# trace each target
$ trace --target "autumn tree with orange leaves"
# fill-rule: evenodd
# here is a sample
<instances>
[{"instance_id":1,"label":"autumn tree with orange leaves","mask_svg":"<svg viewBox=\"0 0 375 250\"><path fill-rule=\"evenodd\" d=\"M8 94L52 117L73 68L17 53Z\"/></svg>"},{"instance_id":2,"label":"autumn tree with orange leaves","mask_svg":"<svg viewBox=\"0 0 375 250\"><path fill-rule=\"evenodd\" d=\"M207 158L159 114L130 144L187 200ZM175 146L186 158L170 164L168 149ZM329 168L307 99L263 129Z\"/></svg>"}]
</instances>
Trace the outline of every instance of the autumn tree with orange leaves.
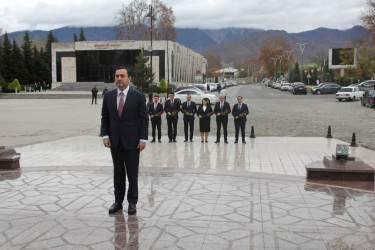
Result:
<instances>
[{"instance_id":1,"label":"autumn tree with orange leaves","mask_svg":"<svg viewBox=\"0 0 375 250\"><path fill-rule=\"evenodd\" d=\"M222 69L223 65L222 64L222 57L219 55L209 54L203 55L207 60L208 65L207 72L207 77L212 77L214 74L214 72L220 69Z\"/></svg>"},{"instance_id":2,"label":"autumn tree with orange leaves","mask_svg":"<svg viewBox=\"0 0 375 250\"><path fill-rule=\"evenodd\" d=\"M116 24L115 28L117 31L116 40L147 40L150 36L150 17L146 17L149 12L149 4L144 0L132 0L129 4L123 5L121 10L119 10L115 18L117 24ZM176 28L174 26L176 19L172 8L169 8L159 0L153 0L152 3L154 7L154 12L153 12L155 19L153 23L153 40L170 40L175 41L177 34Z\"/></svg>"},{"instance_id":3,"label":"autumn tree with orange leaves","mask_svg":"<svg viewBox=\"0 0 375 250\"><path fill-rule=\"evenodd\" d=\"M274 71L274 60L271 58L275 58L278 56L284 56L282 59L282 63L281 72L287 72L289 67L287 57L285 51L291 51L291 45L284 37L278 36L273 37L267 37L263 42L261 48L260 54L257 61L261 62L264 67L264 71L266 74L273 75ZM292 66L295 61L294 53L293 55L292 53L289 64ZM276 72L279 72L279 61L277 61Z\"/></svg>"}]
</instances>

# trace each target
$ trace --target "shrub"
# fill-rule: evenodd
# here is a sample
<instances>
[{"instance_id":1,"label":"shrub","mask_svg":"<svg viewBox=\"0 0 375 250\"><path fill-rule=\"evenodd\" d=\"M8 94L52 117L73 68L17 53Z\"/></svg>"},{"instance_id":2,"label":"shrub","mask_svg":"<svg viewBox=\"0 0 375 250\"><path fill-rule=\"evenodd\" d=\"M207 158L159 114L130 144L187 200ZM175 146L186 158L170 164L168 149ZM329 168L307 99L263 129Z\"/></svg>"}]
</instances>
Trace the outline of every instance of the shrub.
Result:
<instances>
[{"instance_id":1,"label":"shrub","mask_svg":"<svg viewBox=\"0 0 375 250\"><path fill-rule=\"evenodd\" d=\"M15 92L16 87L19 93L22 89L20 84L18 80L19 79L14 79L12 83L11 83L7 86L7 90L10 92Z\"/></svg>"},{"instance_id":2,"label":"shrub","mask_svg":"<svg viewBox=\"0 0 375 250\"><path fill-rule=\"evenodd\" d=\"M160 82L159 87L160 93L164 93L166 92L168 87L166 82L164 78L162 78Z\"/></svg>"},{"instance_id":3,"label":"shrub","mask_svg":"<svg viewBox=\"0 0 375 250\"><path fill-rule=\"evenodd\" d=\"M326 72L325 74L324 72L321 78L322 82L328 82L332 81L332 75L330 73Z\"/></svg>"},{"instance_id":4,"label":"shrub","mask_svg":"<svg viewBox=\"0 0 375 250\"><path fill-rule=\"evenodd\" d=\"M348 77L345 77L343 80L343 86L348 86L352 84L352 79Z\"/></svg>"}]
</instances>

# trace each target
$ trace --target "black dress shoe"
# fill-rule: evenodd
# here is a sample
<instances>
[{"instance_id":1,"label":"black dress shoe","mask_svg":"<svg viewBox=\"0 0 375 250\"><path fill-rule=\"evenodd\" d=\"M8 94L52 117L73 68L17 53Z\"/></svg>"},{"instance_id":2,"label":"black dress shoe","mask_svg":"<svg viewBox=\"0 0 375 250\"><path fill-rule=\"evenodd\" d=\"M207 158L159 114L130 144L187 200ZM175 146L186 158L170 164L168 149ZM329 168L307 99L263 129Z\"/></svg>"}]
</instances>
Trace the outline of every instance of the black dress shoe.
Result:
<instances>
[{"instance_id":1,"label":"black dress shoe","mask_svg":"<svg viewBox=\"0 0 375 250\"><path fill-rule=\"evenodd\" d=\"M161 139L158 139L158 142L161 143Z\"/></svg>"},{"instance_id":2,"label":"black dress shoe","mask_svg":"<svg viewBox=\"0 0 375 250\"><path fill-rule=\"evenodd\" d=\"M115 202L109 209L109 214L111 214L115 213L123 208L122 204L117 203Z\"/></svg>"},{"instance_id":3,"label":"black dress shoe","mask_svg":"<svg viewBox=\"0 0 375 250\"><path fill-rule=\"evenodd\" d=\"M215 143L219 143L221 141L218 140L216 141L215 142Z\"/></svg>"},{"instance_id":4,"label":"black dress shoe","mask_svg":"<svg viewBox=\"0 0 375 250\"><path fill-rule=\"evenodd\" d=\"M226 144L228 144L228 141L225 141Z\"/></svg>"},{"instance_id":5,"label":"black dress shoe","mask_svg":"<svg viewBox=\"0 0 375 250\"><path fill-rule=\"evenodd\" d=\"M246 144L246 141L244 140L241 142L244 144Z\"/></svg>"},{"instance_id":6,"label":"black dress shoe","mask_svg":"<svg viewBox=\"0 0 375 250\"><path fill-rule=\"evenodd\" d=\"M173 139L173 142L176 142L176 139Z\"/></svg>"},{"instance_id":7,"label":"black dress shoe","mask_svg":"<svg viewBox=\"0 0 375 250\"><path fill-rule=\"evenodd\" d=\"M185 139L184 142L187 142L189 140Z\"/></svg>"},{"instance_id":8,"label":"black dress shoe","mask_svg":"<svg viewBox=\"0 0 375 250\"><path fill-rule=\"evenodd\" d=\"M190 139L190 142L193 142L193 139Z\"/></svg>"},{"instance_id":9,"label":"black dress shoe","mask_svg":"<svg viewBox=\"0 0 375 250\"><path fill-rule=\"evenodd\" d=\"M238 142L238 140L235 140L234 143L237 144Z\"/></svg>"},{"instance_id":10,"label":"black dress shoe","mask_svg":"<svg viewBox=\"0 0 375 250\"><path fill-rule=\"evenodd\" d=\"M150 143L154 143L155 141L155 139L154 139L150 141Z\"/></svg>"},{"instance_id":11,"label":"black dress shoe","mask_svg":"<svg viewBox=\"0 0 375 250\"><path fill-rule=\"evenodd\" d=\"M170 143L173 141L170 139L169 142Z\"/></svg>"},{"instance_id":12,"label":"black dress shoe","mask_svg":"<svg viewBox=\"0 0 375 250\"><path fill-rule=\"evenodd\" d=\"M131 215L136 214L136 204L129 204L128 209L128 214Z\"/></svg>"}]
</instances>

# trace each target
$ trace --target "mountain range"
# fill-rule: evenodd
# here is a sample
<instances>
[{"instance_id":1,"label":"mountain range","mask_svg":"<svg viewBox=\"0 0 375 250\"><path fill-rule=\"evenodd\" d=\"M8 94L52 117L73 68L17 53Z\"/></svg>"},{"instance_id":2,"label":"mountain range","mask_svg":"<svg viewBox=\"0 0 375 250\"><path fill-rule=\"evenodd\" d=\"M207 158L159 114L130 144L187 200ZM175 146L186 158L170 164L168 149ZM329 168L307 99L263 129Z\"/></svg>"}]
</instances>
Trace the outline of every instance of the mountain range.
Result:
<instances>
[{"instance_id":1,"label":"mountain range","mask_svg":"<svg viewBox=\"0 0 375 250\"><path fill-rule=\"evenodd\" d=\"M304 52L305 62L309 62L314 54L322 50L328 52L328 48L338 48L343 47L346 43L351 42L362 36L367 30L361 26L355 26L350 29L342 30L323 28L297 33L290 33L280 30L268 30L244 28L226 28L213 30L207 29L199 29L177 28L177 42L193 50L202 54L213 54L220 55L223 59L224 64L230 64L235 60L242 60L249 57L257 57L260 52L260 48L264 39L268 37L281 36L291 43L294 51L300 53L299 47L295 43L308 43ZM96 41L115 40L116 32L113 27L84 27L84 32L88 41ZM63 27L52 31L55 37L61 42L69 42L73 41L73 33L78 35L80 31L80 27ZM49 31L35 30L37 31L28 31L33 40L36 36L47 36ZM25 33L25 31L19 31L8 34L10 39L14 39Z\"/></svg>"}]
</instances>

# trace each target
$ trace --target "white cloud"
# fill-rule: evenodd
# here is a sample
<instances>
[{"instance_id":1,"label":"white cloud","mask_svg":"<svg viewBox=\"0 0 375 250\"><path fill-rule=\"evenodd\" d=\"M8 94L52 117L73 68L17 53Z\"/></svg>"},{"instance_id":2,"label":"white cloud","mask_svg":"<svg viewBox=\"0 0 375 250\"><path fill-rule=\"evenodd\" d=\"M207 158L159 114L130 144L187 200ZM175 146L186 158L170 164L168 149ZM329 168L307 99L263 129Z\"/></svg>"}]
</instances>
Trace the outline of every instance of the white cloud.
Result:
<instances>
[{"instance_id":1,"label":"white cloud","mask_svg":"<svg viewBox=\"0 0 375 250\"><path fill-rule=\"evenodd\" d=\"M188 28L208 28L213 29L227 27L238 27L285 30L289 32L298 32L323 27L342 29L350 28L355 25L360 24L359 17L366 4L366 0L318 0L312 1L288 0L182 0L163 0L167 5L172 7L176 16L176 26ZM123 4L129 3L131 0L112 0L108 1L94 0L18 0L6 1L2 0L0 4L0 27L9 32L20 30L31 30L40 29L47 30L65 26L109 26L114 25L114 16Z\"/></svg>"}]
</instances>

